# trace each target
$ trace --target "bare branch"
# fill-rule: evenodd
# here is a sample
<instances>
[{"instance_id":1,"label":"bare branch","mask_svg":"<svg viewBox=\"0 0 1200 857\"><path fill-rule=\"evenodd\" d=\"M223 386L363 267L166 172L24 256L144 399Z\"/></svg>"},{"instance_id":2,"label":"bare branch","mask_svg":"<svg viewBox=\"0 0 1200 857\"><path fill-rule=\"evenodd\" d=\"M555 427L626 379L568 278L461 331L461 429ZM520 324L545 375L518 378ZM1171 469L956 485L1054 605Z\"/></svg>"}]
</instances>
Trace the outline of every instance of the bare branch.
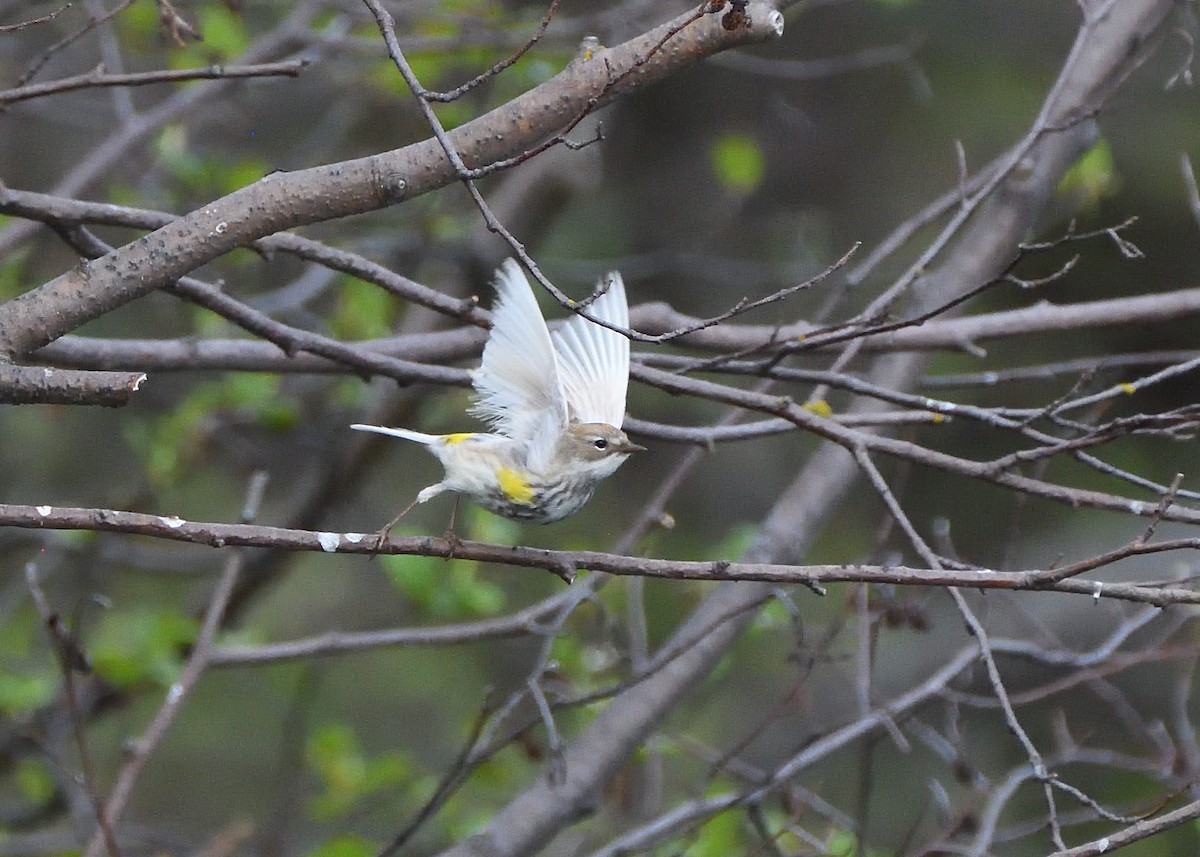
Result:
<instances>
[{"instance_id":1,"label":"bare branch","mask_svg":"<svg viewBox=\"0 0 1200 857\"><path fill-rule=\"evenodd\" d=\"M240 66L222 66L218 65L196 69L176 69L134 73L110 74L99 68L88 73L41 83L0 91L0 106L76 90L98 88L132 87L167 82L179 82L206 79L231 79L282 76L297 78L308 63L307 59L282 62Z\"/></svg>"},{"instance_id":2,"label":"bare branch","mask_svg":"<svg viewBox=\"0 0 1200 857\"><path fill-rule=\"evenodd\" d=\"M49 22L68 9L74 4L69 2L45 15L32 19L12 24L0 24L0 33L12 32L36 25Z\"/></svg>"},{"instance_id":3,"label":"bare branch","mask_svg":"<svg viewBox=\"0 0 1200 857\"><path fill-rule=\"evenodd\" d=\"M1200 603L1200 592L1149 586L1069 580L1069 576L1038 570L1011 572L983 569L923 569L894 565L831 565L797 566L754 562L658 560L587 551L559 551L428 537L389 537L376 547L375 539L359 533L319 532L252 525L185 521L180 518L112 510L0 504L0 526L40 529L78 529L131 534L214 547L258 547L299 551L369 555L377 553L455 558L543 569L565 579L581 568L613 574L680 579L802 584L807 586L846 581L910 585L1019 590L1048 590L1164 605L1176 603ZM1200 538L1137 547L1136 552L1200 549ZM1133 554L1123 552L1104 562L1093 562L1094 568Z\"/></svg>"}]
</instances>

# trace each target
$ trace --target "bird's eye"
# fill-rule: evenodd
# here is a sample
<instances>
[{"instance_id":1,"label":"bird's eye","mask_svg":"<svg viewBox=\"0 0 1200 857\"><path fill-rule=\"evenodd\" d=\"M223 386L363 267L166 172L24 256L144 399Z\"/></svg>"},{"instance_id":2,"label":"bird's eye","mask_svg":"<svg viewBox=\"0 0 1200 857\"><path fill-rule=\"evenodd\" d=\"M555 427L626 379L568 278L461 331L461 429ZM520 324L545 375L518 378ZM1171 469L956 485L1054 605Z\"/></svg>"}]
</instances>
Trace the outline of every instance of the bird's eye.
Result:
<instances>
[{"instance_id":1,"label":"bird's eye","mask_svg":"<svg viewBox=\"0 0 1200 857\"><path fill-rule=\"evenodd\" d=\"M599 438L595 440L594 439L593 444L596 449L602 451L608 448L608 441L603 438Z\"/></svg>"}]
</instances>

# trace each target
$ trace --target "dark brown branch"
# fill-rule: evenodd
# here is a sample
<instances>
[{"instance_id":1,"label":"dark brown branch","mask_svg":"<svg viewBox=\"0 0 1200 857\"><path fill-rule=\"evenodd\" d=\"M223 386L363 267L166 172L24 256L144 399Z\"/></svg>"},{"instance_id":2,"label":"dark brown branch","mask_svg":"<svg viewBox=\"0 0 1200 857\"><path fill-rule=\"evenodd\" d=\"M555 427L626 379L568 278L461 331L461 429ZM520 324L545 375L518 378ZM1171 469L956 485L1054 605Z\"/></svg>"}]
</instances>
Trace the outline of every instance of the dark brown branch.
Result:
<instances>
[{"instance_id":1,"label":"dark brown branch","mask_svg":"<svg viewBox=\"0 0 1200 857\"><path fill-rule=\"evenodd\" d=\"M564 551L453 540L437 537L389 537L376 547L375 537L357 533L319 532L244 524L187 521L174 517L113 510L0 504L0 526L124 533L213 547L254 547L325 553L414 555L461 559L546 570L564 579L571 579L579 568L625 576L715 581L732 580L811 585L848 581L925 586L942 586L1012 590L1047 590L1155 604L1200 604L1200 592L1182 589L1068 579L1049 582L1040 571L997 571L985 569L927 569L889 565L822 565L800 566L748 562L667 560L583 551ZM1200 549L1200 540L1189 540L1178 548Z\"/></svg>"}]
</instances>

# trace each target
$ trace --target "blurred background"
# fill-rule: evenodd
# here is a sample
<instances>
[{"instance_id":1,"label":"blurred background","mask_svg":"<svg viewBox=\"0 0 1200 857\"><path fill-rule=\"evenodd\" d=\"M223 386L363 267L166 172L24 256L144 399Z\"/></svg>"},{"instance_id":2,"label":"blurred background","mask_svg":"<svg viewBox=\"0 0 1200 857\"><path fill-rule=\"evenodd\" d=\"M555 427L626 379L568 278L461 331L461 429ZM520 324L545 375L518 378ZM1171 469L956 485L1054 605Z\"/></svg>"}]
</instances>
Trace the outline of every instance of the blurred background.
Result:
<instances>
[{"instance_id":1,"label":"blurred background","mask_svg":"<svg viewBox=\"0 0 1200 857\"><path fill-rule=\"evenodd\" d=\"M589 146L555 149L480 183L485 196L557 286L582 298L605 271L621 270L633 307L657 300L701 318L816 275L861 241L860 259L923 207L1022 138L1057 75L1080 25L1075 2L827 1L791 5L781 41L712 58L599 111L571 134ZM647 580L633 601L627 580L614 580L567 617L559 632L445 647L399 647L210 670L141 778L125 821L131 851L372 854L413 817L455 759L487 699L506 699L549 645L564 696L610 687L635 661L639 602L651 651L708 591L703 583ZM301 76L82 90L10 104L0 116L0 181L7 187L183 214L275 171L300 169L400 147L430 136L363 6L353 2L175 2L204 41L164 26L161 3L83 0L44 23L0 34L0 85L13 88L57 44L106 11L122 10L49 56L33 82L105 68L131 71L309 58ZM0 503L133 509L194 520L235 521L252 472L270 474L259 523L372 532L441 475L436 461L415 446L354 435L349 423L378 421L436 432L473 429L466 389L409 387L347 375L158 371L126 409L0 406ZM223 555L210 549L86 533L0 530L0 831L0 853L72 852L87 821L73 776L80 763L54 703L62 681L32 608L22 568L35 560L50 600L70 621L113 703L88 719L88 748L105 784L175 678ZM711 774L712 756L728 751L751 770L766 771L857 713L854 659L866 634L875 656L871 693L881 701L918 683L969 639L950 603L938 590L875 588L869 632L858 625L858 588L841 585L820 600L803 588L770 605L724 665L682 705L589 821L556 844L556 853L586 852L635 822L739 774ZM1103 239L1023 260L1020 276L1043 277L1080 254L1070 274L1033 291L1004 283L967 305L970 313L1192 288L1200 248L1179 155L1200 153L1200 101L1190 79L1192 23L1184 6L1159 49L1101 112L1101 139L1060 188L1030 240L1139 220L1122 234L1145 254L1132 261ZM967 832L996 783L1026 758L991 706L983 670L909 720L906 742L884 733L835 753L798 780L832 808L794 810L819 843L779 839L780 853L923 853L917 845ZM254 554L220 644L243 645L342 631L445 624L507 614L561 592L562 581L539 572L433 559ZM1101 802L1126 809L1180 784L1171 773L1112 762L1118 755L1163 758L1189 717L1195 625L1178 607L1131 630L1127 647L1160 655L1105 668L1059 693L1033 693L1018 715L1044 753L1073 739L1108 751L1110 763L1062 767ZM1144 524L1036 501L942 473L883 461L886 476L917 524L941 535L960 559L1003 570L1050 566L1128 543ZM817 445L814 438L793 434L715 446L666 506L674 523L640 538L634 552L678 559L734 558ZM510 250L486 229L464 189L455 185L390 209L298 230L450 295L490 300L489 277ZM365 282L285 256L236 251L194 273L286 323L350 341L458 326ZM389 3L410 62L428 88L451 88L516 49L537 27L544 5L464 1ZM464 538L575 549L611 550L688 447L646 440L651 448L605 482L583 514L551 527L519 526L463 505L456 530ZM514 66L437 113L449 127L471 119L557 73L588 34L614 45L687 8L683 4L562 2L543 40ZM1195 321L983 342L986 353L931 353L929 378L1113 354L1196 347ZM404 851L423 854L467 835L548 764L546 733L527 699L507 723L534 723L476 770ZM1060 595L973 595L993 634L1084 651L1105 639L1137 610ZM863 486L825 528L810 562L916 562L873 492ZM923 250L926 229L859 286L832 279L739 319L747 323L837 322L862 308ZM151 294L78 332L113 338L242 338L249 334L168 294ZM77 257L48 227L0 216L0 300L12 297L76 265ZM1132 437L1105 449L1106 460L1159 483L1196 471L1195 445ZM931 396L984 405L1040 406L1071 390L1079 373L1017 383L926 388ZM1013 436L961 420L902 430L903 438L984 460L1015 449ZM628 411L640 420L691 426L719 420L722 407L633 385ZM745 819L731 812L662 845L663 853L755 853ZM1045 811L1039 786L1010 803L993 854L1047 854L1048 840L1020 826ZM1148 391L1133 410L1155 411L1195 403L1195 382L1188 376ZM441 535L453 504L444 498L413 510L396 532ZM1061 673L1014 656L1003 661L1009 690L1042 688ZM1120 565L1121 580L1161 580L1187 573L1173 557ZM1107 491L1129 488L1058 460L1040 476ZM1137 854L1192 853L1200 843L1186 825ZM51 13L57 3L0 1L0 24ZM567 738L590 719L582 704L555 714ZM119 246L140 233L101 225L95 234ZM1097 390L1140 371L1086 378ZM822 368L828 357L800 357L793 365Z\"/></svg>"}]
</instances>

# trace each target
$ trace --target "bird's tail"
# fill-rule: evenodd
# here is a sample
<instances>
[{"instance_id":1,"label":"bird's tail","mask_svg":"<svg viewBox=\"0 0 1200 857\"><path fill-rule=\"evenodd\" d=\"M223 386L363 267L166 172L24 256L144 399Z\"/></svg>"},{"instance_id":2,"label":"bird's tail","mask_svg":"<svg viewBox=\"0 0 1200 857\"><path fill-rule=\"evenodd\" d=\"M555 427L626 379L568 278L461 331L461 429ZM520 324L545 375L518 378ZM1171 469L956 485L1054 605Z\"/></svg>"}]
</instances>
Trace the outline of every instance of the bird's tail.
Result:
<instances>
[{"instance_id":1,"label":"bird's tail","mask_svg":"<svg viewBox=\"0 0 1200 857\"><path fill-rule=\"evenodd\" d=\"M377 433L409 440L426 445L431 445L439 441L439 436L414 431L406 429L363 424L352 424L350 428L357 430Z\"/></svg>"}]
</instances>

